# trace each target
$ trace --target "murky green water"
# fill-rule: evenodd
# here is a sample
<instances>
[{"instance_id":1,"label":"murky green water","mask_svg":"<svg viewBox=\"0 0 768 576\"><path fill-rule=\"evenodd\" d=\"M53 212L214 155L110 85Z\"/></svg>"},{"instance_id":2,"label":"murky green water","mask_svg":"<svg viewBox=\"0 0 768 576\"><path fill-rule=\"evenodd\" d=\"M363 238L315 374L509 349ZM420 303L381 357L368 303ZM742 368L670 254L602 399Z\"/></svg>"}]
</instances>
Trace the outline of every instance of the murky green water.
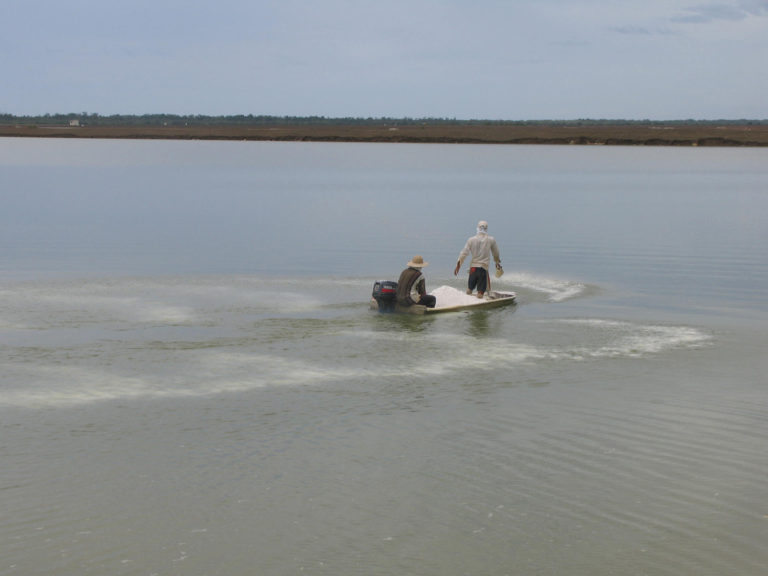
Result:
<instances>
[{"instance_id":1,"label":"murky green water","mask_svg":"<svg viewBox=\"0 0 768 576\"><path fill-rule=\"evenodd\" d=\"M296 145L237 143L63 142L0 141L3 213L0 218L5 255L0 268L0 491L0 574L394 574L759 575L765 570L768 527L766 382L768 202L765 151L455 146ZM506 273L496 286L519 293L518 306L422 318L382 315L367 310L373 280L395 278L413 253L425 255L428 288L463 285L451 273L456 256L480 217L488 220L501 248Z\"/></svg>"}]
</instances>

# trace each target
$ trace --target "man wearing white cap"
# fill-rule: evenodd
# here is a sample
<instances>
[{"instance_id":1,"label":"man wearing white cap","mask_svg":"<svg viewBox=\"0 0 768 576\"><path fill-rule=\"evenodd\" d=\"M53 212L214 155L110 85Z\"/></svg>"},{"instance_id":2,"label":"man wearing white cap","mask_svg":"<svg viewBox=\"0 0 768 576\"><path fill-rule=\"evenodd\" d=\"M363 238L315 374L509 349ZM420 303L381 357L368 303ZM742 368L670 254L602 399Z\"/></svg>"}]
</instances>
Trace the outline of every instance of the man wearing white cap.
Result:
<instances>
[{"instance_id":1,"label":"man wearing white cap","mask_svg":"<svg viewBox=\"0 0 768 576\"><path fill-rule=\"evenodd\" d=\"M431 308L435 307L437 297L427 294L425 280L421 270L428 265L420 255L416 255L407 263L407 267L401 274L398 281L396 293L397 303L402 306L411 306L415 304L423 305Z\"/></svg>"},{"instance_id":2,"label":"man wearing white cap","mask_svg":"<svg viewBox=\"0 0 768 576\"><path fill-rule=\"evenodd\" d=\"M494 238L487 233L488 225L486 221L482 220L478 223L476 235L469 238L459 256L453 275L457 275L465 258L471 253L470 271L467 294L472 294L473 290L477 287L477 297L482 298L490 284L488 272L491 255L496 263L497 277L503 273L497 244Z\"/></svg>"}]
</instances>

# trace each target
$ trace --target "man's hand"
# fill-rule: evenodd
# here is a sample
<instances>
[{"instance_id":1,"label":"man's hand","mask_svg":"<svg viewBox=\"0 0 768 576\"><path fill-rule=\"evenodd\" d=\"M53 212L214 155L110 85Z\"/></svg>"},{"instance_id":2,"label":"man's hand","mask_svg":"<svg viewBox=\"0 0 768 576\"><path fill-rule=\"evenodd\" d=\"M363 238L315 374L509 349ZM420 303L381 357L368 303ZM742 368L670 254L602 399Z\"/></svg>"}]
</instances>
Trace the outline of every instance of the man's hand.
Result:
<instances>
[{"instance_id":1,"label":"man's hand","mask_svg":"<svg viewBox=\"0 0 768 576\"><path fill-rule=\"evenodd\" d=\"M457 264L454 271L454 275L457 276L461 265L462 264L458 263Z\"/></svg>"}]
</instances>

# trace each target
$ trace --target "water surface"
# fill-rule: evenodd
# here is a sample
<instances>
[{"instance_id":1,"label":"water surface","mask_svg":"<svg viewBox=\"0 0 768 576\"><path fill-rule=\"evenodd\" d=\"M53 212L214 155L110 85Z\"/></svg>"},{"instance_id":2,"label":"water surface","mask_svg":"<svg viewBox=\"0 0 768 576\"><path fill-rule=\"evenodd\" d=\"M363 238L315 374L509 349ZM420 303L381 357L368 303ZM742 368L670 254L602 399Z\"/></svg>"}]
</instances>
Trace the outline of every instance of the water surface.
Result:
<instances>
[{"instance_id":1,"label":"water surface","mask_svg":"<svg viewBox=\"0 0 768 576\"><path fill-rule=\"evenodd\" d=\"M0 572L10 574L392 574L761 575L768 561L766 371L768 268L768 163L763 150L341 144L0 140L0 439L2 508ZM413 254L425 256L428 287L464 285L451 274L459 251L481 217L498 240L506 273L494 285L519 293L518 306L421 318L377 315L367 309L373 281L395 278Z\"/></svg>"}]
</instances>

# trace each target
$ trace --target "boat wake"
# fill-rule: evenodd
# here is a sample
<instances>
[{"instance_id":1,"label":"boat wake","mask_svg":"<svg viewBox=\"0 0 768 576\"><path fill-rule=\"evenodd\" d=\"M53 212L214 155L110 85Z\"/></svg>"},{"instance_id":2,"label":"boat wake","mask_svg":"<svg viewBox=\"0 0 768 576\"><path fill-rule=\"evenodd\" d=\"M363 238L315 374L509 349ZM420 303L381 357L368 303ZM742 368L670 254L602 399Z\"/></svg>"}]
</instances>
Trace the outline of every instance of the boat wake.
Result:
<instances>
[{"instance_id":1,"label":"boat wake","mask_svg":"<svg viewBox=\"0 0 768 576\"><path fill-rule=\"evenodd\" d=\"M711 336L693 327L595 319L520 319L514 323L505 322L506 314L454 315L429 321L399 316L362 314L359 304L346 305L361 286L332 281L323 287L308 281L305 286L248 278L156 279L42 283L4 287L0 321L0 407L70 406L112 400L195 397L283 386L342 385L371 386L383 382L465 378L467 371L506 374L519 370L550 370L569 363L604 359L647 358L677 349L694 349L706 344ZM531 300L538 294L556 302L585 295L586 285L512 273L494 284L494 289L526 290L525 298ZM442 302L475 298L447 285L436 289ZM483 341L467 354L468 344Z\"/></svg>"},{"instance_id":2,"label":"boat wake","mask_svg":"<svg viewBox=\"0 0 768 576\"><path fill-rule=\"evenodd\" d=\"M542 276L524 272L512 272L506 274L499 279L493 279L492 284L495 288L502 289L511 288L520 294L524 294L528 300L538 300L543 299L550 302L560 302L585 296L590 292L590 286L580 282L565 280Z\"/></svg>"}]
</instances>

